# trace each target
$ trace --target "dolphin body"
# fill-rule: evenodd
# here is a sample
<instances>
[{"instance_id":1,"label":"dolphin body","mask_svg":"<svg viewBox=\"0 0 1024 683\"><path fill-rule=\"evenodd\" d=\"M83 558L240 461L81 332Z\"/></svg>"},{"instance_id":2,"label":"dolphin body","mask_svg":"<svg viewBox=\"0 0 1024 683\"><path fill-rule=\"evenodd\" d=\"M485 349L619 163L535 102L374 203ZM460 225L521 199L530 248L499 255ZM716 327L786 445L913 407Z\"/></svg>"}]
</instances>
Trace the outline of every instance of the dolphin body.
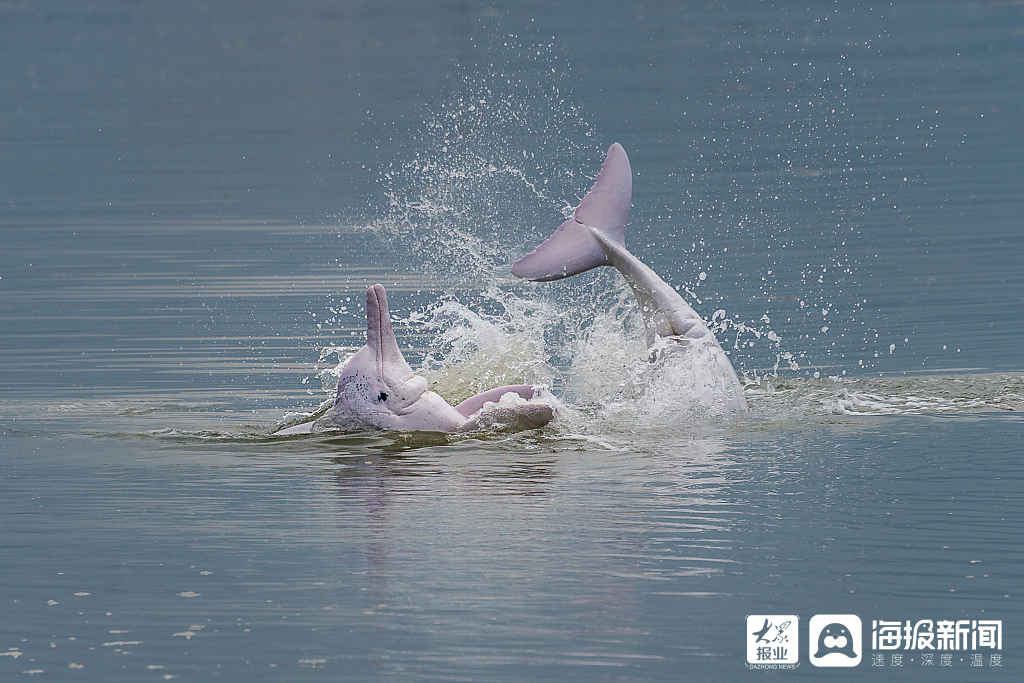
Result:
<instances>
[{"instance_id":1,"label":"dolphin body","mask_svg":"<svg viewBox=\"0 0 1024 683\"><path fill-rule=\"evenodd\" d=\"M428 381L413 371L401 353L391 324L385 289L377 284L367 290L367 342L343 366L334 403L321 418L279 430L274 435L310 433L317 427L354 430L373 428L396 431L466 432L484 429L515 431L544 427L553 417L553 407L547 403L530 401L539 396L540 388L530 385L515 385L499 387L476 395L453 407L437 394L428 390Z\"/></svg>"},{"instance_id":2,"label":"dolphin body","mask_svg":"<svg viewBox=\"0 0 1024 683\"><path fill-rule=\"evenodd\" d=\"M537 248L514 263L511 269L513 276L535 281L550 281L565 278L599 266L614 266L633 290L643 316L648 347L652 349L652 360L663 352L681 352L689 356L687 379L690 401L728 412L746 411L746 402L741 385L727 356L706 323L672 287L626 249L624 239L632 191L631 167L623 147L615 142L609 150L594 185L575 210L573 217L562 223L550 237Z\"/></svg>"}]
</instances>

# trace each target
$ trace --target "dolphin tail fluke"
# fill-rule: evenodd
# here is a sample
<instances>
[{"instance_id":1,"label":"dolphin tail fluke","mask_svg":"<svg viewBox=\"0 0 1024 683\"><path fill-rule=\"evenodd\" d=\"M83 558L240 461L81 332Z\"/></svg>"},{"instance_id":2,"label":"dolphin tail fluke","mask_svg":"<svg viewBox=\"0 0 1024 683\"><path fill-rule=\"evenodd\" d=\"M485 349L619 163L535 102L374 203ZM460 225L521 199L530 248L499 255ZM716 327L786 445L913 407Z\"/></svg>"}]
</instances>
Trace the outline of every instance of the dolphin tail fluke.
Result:
<instances>
[{"instance_id":1,"label":"dolphin tail fluke","mask_svg":"<svg viewBox=\"0 0 1024 683\"><path fill-rule=\"evenodd\" d=\"M630 164L623 148L616 142L609 150L601 170L592 188L576 209L573 217L561 224L549 238L532 252L514 263L510 272L515 276L536 281L551 281L571 276L599 266L612 264L606 248L595 232L608 241L623 246L625 228L628 218L632 189Z\"/></svg>"},{"instance_id":2,"label":"dolphin tail fluke","mask_svg":"<svg viewBox=\"0 0 1024 683\"><path fill-rule=\"evenodd\" d=\"M569 218L550 237L532 252L515 262L510 271L517 277L535 281L551 281L571 276L599 266L611 264L603 246L585 226Z\"/></svg>"},{"instance_id":3,"label":"dolphin tail fluke","mask_svg":"<svg viewBox=\"0 0 1024 683\"><path fill-rule=\"evenodd\" d=\"M631 168L627 155L620 144L614 143L610 148L594 185L575 210L574 219L579 223L598 230L614 242L622 243L630 206L632 189Z\"/></svg>"}]
</instances>

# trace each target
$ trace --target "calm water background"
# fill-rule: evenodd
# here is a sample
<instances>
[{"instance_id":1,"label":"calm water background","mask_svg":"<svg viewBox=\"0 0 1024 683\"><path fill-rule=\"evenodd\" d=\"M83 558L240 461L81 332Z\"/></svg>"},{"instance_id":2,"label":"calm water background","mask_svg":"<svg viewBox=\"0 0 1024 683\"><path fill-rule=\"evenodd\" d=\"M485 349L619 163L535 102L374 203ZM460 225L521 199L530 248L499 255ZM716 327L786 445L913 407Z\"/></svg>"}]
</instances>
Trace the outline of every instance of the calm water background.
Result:
<instances>
[{"instance_id":1,"label":"calm water background","mask_svg":"<svg viewBox=\"0 0 1024 683\"><path fill-rule=\"evenodd\" d=\"M0 12L0 679L37 673L48 680L208 680L742 680L767 676L828 678L808 662L805 630L796 672L753 672L745 669L745 614L852 613L870 619L1003 619L1003 668L863 665L846 675L861 679L1016 681L1021 668L1022 596L1024 329L1024 6L1014 2L784 3L268 3L6 2ZM375 281L388 286L414 364L451 352L418 316L441 297L517 322L501 300L550 303L546 352L554 387L577 412L540 433L458 440L424 435L327 435L285 440L266 437L287 411L313 409L323 398L321 348L358 346L363 330L362 291ZM610 142L623 143L635 169L630 249L694 298L705 317L722 309L720 335L747 383L751 414L736 424L692 424L601 411L630 401L615 388L581 390L580 334L620 292L613 272L537 287L510 282L507 265L548 233L587 189Z\"/></svg>"}]
</instances>

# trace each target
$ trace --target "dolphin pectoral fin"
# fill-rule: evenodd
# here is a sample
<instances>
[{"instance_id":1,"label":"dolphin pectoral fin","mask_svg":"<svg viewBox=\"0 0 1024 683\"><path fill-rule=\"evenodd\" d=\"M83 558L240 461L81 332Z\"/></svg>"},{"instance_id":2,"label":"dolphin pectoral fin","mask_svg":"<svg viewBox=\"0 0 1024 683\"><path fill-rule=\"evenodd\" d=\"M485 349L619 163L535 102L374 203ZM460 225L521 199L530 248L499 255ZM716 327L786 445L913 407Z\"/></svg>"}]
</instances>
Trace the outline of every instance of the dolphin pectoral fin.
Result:
<instances>
[{"instance_id":1,"label":"dolphin pectoral fin","mask_svg":"<svg viewBox=\"0 0 1024 683\"><path fill-rule=\"evenodd\" d=\"M514 432L541 428L548 424L554 418L554 409L549 405L542 403L531 403L479 411L457 430L462 433L478 431L493 431Z\"/></svg>"},{"instance_id":2,"label":"dolphin pectoral fin","mask_svg":"<svg viewBox=\"0 0 1024 683\"><path fill-rule=\"evenodd\" d=\"M532 252L515 262L510 270L514 276L534 281L551 281L571 276L599 266L614 265L602 239L622 247L631 199L631 170L628 159L621 145L615 142L610 149L594 185L575 210L574 217L562 223L550 237ZM594 235L594 231L600 233L601 239Z\"/></svg>"},{"instance_id":3,"label":"dolphin pectoral fin","mask_svg":"<svg viewBox=\"0 0 1024 683\"><path fill-rule=\"evenodd\" d=\"M455 406L455 410L465 417L469 418L479 411L487 402L496 403L507 393L515 393L525 400L531 400L536 395L536 387L532 385L510 385L489 390L476 395Z\"/></svg>"},{"instance_id":4,"label":"dolphin pectoral fin","mask_svg":"<svg viewBox=\"0 0 1024 683\"><path fill-rule=\"evenodd\" d=\"M531 385L511 385L490 390L469 398L454 409L468 418L458 431L462 432L487 431L505 431L512 432L540 428L549 423L554 417L554 406L544 402L531 402L538 394L538 387ZM515 394L515 397L504 398L509 394Z\"/></svg>"},{"instance_id":5,"label":"dolphin pectoral fin","mask_svg":"<svg viewBox=\"0 0 1024 683\"><path fill-rule=\"evenodd\" d=\"M314 426L314 421L310 419L310 421L291 426L271 433L271 436L288 436L302 434L312 434Z\"/></svg>"}]
</instances>

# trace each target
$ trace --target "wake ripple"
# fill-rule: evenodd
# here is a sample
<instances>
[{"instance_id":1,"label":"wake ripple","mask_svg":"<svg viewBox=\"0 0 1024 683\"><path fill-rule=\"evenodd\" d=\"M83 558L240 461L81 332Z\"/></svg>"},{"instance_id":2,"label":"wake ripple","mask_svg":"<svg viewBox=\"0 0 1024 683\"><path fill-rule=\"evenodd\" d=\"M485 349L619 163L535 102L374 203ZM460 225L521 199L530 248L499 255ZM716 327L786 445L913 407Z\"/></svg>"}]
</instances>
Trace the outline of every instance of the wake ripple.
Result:
<instances>
[{"instance_id":1,"label":"wake ripple","mask_svg":"<svg viewBox=\"0 0 1024 683\"><path fill-rule=\"evenodd\" d=\"M904 415L1024 411L1024 374L1014 373L884 377L871 378L767 379L747 384L745 391L752 413L769 415L788 412L808 414L855 415Z\"/></svg>"}]
</instances>

